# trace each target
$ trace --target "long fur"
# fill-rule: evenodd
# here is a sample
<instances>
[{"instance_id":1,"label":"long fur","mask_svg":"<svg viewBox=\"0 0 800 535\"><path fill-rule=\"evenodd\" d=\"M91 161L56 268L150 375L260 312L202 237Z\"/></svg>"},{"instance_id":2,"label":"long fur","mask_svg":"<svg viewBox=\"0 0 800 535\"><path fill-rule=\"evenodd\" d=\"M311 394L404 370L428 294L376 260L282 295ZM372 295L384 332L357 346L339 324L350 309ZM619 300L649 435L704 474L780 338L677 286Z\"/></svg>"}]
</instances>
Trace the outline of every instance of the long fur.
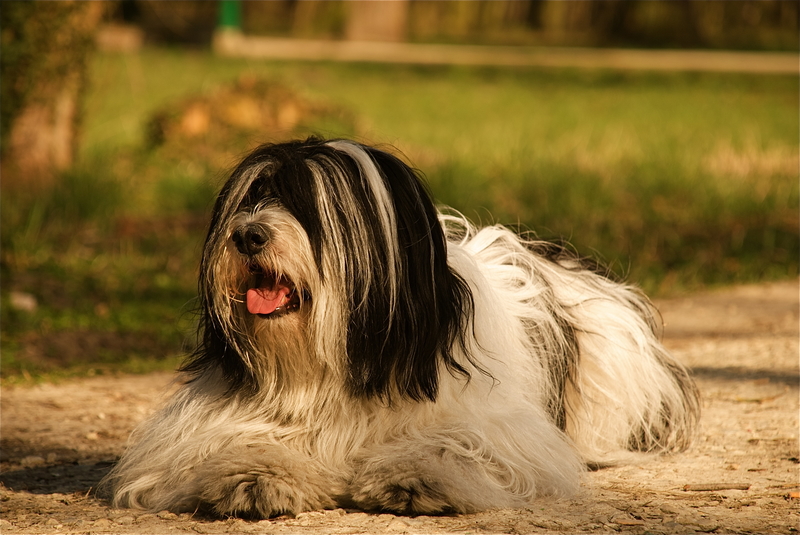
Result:
<instances>
[{"instance_id":1,"label":"long fur","mask_svg":"<svg viewBox=\"0 0 800 535\"><path fill-rule=\"evenodd\" d=\"M526 506L539 494L569 495L578 488L582 467L623 461L639 452L672 451L687 447L699 414L696 388L685 370L659 343L654 310L637 289L614 281L561 247L524 239L501 226L476 229L462 217L438 212L416 172L390 153L352 142L313 139L259 147L238 166L218 196L203 254L200 279L201 333L199 348L182 369L190 377L170 401L133 433L130 446L106 481L116 506L261 517L339 506L413 514L478 511L489 508ZM278 289L287 295L279 309L267 314L250 312L252 292Z\"/></svg>"}]
</instances>

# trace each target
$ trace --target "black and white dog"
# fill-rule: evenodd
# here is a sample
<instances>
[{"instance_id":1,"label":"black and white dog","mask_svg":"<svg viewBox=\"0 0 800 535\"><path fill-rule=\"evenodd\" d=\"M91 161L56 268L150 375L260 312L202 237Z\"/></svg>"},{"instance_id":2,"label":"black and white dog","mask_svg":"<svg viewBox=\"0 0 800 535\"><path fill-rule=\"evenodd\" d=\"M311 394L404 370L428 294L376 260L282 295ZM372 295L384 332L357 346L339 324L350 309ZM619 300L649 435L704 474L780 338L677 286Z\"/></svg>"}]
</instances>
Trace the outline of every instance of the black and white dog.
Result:
<instances>
[{"instance_id":1,"label":"black and white dog","mask_svg":"<svg viewBox=\"0 0 800 535\"><path fill-rule=\"evenodd\" d=\"M201 333L199 348L183 368L189 379L166 405L134 432L132 444L107 479L116 506L263 517L340 506L418 515L525 506L539 494L567 495L577 489L583 466L620 462L645 452L678 450L687 445L698 418L697 391L686 370L665 351L656 336L657 326L649 301L634 288L613 281L562 248L543 242L525 240L501 226L475 229L462 217L438 212L417 173L392 154L350 141L313 139L259 147L240 163L218 196L204 249L200 274Z\"/></svg>"}]
</instances>

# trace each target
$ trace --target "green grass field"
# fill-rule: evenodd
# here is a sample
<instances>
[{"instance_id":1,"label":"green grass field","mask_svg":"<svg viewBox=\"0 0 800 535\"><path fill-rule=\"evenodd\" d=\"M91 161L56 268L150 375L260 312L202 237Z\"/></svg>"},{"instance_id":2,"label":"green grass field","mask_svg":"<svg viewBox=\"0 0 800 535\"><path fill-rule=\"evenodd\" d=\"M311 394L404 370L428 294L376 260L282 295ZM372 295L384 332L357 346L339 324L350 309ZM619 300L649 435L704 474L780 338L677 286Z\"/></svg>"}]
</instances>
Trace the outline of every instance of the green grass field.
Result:
<instances>
[{"instance_id":1,"label":"green grass field","mask_svg":"<svg viewBox=\"0 0 800 535\"><path fill-rule=\"evenodd\" d=\"M659 297L706 287L797 276L800 251L798 207L798 77L719 74L665 74L533 69L429 67L252 61L216 58L207 53L176 50L146 50L138 55L98 55L93 62L79 162L51 195L2 197L2 370L5 382L45 376L170 368L192 343L194 285L207 213L227 169L248 145L270 138L271 132L250 136L238 151L221 162L187 146L178 154L146 143L147 125L154 112L190 95L206 94L243 75L280 81L306 98L348 110L353 121L316 121L304 131L394 145L425 173L435 196L480 223L499 222L531 230L546 239L567 239L580 253L598 257L618 273ZM22 294L35 297L38 306L28 311L10 305Z\"/></svg>"}]
</instances>

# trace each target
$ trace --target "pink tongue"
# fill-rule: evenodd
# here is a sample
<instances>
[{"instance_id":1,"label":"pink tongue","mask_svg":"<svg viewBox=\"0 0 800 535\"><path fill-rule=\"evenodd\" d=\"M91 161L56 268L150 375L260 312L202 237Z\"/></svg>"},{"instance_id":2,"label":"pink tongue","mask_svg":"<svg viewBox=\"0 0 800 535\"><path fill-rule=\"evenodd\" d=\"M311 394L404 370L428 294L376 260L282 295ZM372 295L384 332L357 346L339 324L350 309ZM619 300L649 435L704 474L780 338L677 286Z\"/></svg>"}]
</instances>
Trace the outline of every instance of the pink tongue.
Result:
<instances>
[{"instance_id":1,"label":"pink tongue","mask_svg":"<svg viewBox=\"0 0 800 535\"><path fill-rule=\"evenodd\" d=\"M260 288L248 289L246 297L248 311L252 314L271 314L282 304L286 301L286 297L290 292L290 288L281 286L276 289Z\"/></svg>"}]
</instances>

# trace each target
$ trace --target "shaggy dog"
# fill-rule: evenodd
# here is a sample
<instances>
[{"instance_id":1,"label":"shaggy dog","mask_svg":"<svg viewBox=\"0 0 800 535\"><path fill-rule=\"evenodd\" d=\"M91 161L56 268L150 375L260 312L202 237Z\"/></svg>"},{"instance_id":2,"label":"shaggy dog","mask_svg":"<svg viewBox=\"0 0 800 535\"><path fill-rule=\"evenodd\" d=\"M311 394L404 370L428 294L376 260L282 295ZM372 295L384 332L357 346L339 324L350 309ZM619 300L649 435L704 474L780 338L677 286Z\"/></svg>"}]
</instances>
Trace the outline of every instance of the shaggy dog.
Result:
<instances>
[{"instance_id":1,"label":"shaggy dog","mask_svg":"<svg viewBox=\"0 0 800 535\"><path fill-rule=\"evenodd\" d=\"M666 352L656 336L657 323L648 300L634 288L611 280L593 265L550 243L526 240L500 226L476 229L462 217L438 212L416 172L390 153L350 141L313 139L258 147L238 165L218 196L203 253L199 283L201 318L199 347L182 369L190 378L164 406L134 432L131 445L107 479L116 506L259 517L341 506L408 514L429 514L527 506L538 494L568 495L577 489L584 465L607 465L649 452L677 450L686 447L698 417L697 391L686 370Z\"/></svg>"}]
</instances>

